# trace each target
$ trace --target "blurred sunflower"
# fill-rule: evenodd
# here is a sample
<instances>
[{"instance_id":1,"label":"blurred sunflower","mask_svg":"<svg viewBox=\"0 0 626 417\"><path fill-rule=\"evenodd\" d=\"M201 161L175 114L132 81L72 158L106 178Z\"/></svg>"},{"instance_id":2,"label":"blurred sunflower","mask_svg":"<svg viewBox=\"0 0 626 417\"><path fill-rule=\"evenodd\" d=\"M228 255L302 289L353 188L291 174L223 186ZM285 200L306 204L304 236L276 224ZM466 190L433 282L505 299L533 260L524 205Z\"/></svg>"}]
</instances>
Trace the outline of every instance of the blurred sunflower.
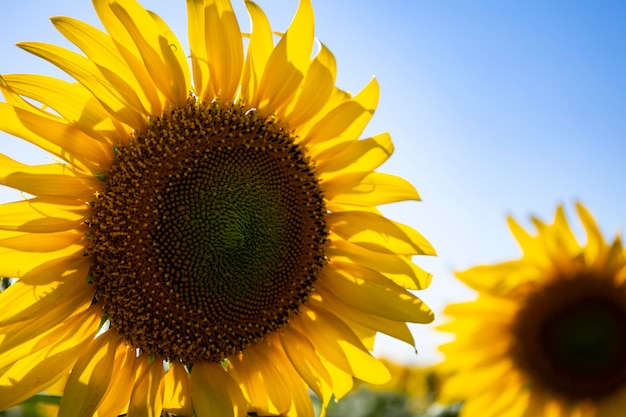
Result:
<instances>
[{"instance_id":1,"label":"blurred sunflower","mask_svg":"<svg viewBox=\"0 0 626 417\"><path fill-rule=\"evenodd\" d=\"M521 259L490 266L479 266L458 274L458 278L480 292L476 301L448 306L445 312L455 318L439 328L456 333L456 340L441 347L446 356L445 367L456 372L444 381L443 396L467 400L461 410L461 416L473 416L617 417L623 415L626 403L626 257L619 237L610 243L606 242L593 218L583 206L578 203L577 210L587 236L587 242L581 246L569 226L562 207L558 207L553 225L532 218L539 234L532 236L510 218L509 225L523 252Z\"/></svg>"},{"instance_id":2,"label":"blurred sunflower","mask_svg":"<svg viewBox=\"0 0 626 417\"><path fill-rule=\"evenodd\" d=\"M379 93L375 79L355 96L335 87L336 66L332 53L320 43L314 52L314 20L310 0L302 0L288 29L277 40L263 11L247 1L252 33L243 35L229 1L187 0L191 72L182 46L162 19L132 0L93 0L106 32L69 17L52 18L53 25L84 54L48 44L29 42L18 46L58 66L78 82L69 82L38 75L5 75L0 78L0 129L42 148L60 161L46 165L28 166L0 154L0 184L20 190L29 198L0 206L0 275L18 279L0 297L0 409L11 407L54 385L63 385L60 416L158 415L163 409L182 415L242 416L251 411L264 415L313 415L307 385L327 404L331 397L340 398L351 389L353 377L375 384L389 379L388 370L370 354L375 333L382 332L414 344L405 322L430 323L433 313L409 291L426 287L431 276L410 261L414 254L435 254L429 243L416 230L383 217L377 205L420 198L412 185L404 179L375 171L394 151L388 133L359 140L376 107Z\"/></svg>"}]
</instances>

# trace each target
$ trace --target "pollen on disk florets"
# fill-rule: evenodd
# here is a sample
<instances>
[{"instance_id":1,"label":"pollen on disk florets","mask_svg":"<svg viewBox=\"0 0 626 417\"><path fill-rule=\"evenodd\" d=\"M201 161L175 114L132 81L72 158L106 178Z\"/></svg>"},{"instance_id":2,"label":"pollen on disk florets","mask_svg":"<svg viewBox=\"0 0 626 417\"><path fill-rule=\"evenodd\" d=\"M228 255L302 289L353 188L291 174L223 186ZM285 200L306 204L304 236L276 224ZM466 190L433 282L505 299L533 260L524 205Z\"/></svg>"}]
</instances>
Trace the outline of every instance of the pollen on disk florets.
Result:
<instances>
[{"instance_id":1,"label":"pollen on disk florets","mask_svg":"<svg viewBox=\"0 0 626 417\"><path fill-rule=\"evenodd\" d=\"M89 252L93 259L91 274L97 298L110 318L112 326L132 344L147 353L182 362L218 361L245 348L284 325L307 299L325 262L324 245L327 239L326 210L322 192L312 164L291 135L274 121L260 117L238 105L204 104L191 97L185 107L173 109L152 121L147 129L134 135L128 146L118 149L116 160L105 177L106 187L93 202Z\"/></svg>"}]
</instances>

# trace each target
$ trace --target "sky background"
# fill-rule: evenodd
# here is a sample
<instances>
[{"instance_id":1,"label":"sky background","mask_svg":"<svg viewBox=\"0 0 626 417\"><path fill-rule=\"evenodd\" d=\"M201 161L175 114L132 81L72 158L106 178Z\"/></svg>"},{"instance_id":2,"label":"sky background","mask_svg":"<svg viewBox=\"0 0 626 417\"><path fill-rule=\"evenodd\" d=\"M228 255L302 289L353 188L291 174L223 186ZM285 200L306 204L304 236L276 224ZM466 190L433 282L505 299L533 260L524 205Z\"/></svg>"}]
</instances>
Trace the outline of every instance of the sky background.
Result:
<instances>
[{"instance_id":1,"label":"sky background","mask_svg":"<svg viewBox=\"0 0 626 417\"><path fill-rule=\"evenodd\" d=\"M416 257L416 263L435 274L430 288L417 294L437 313L436 324L444 321L440 312L447 303L471 299L473 294L454 279L453 272L479 264L498 262L520 256L520 251L506 227L506 215L513 215L526 226L531 213L550 221L558 204L564 204L572 220L574 201L581 201L592 211L606 235L613 237L626 223L626 3L619 1L456 1L412 0L383 2L370 0L313 0L316 17L316 36L334 52L338 65L338 87L357 93L375 75L381 86L380 103L365 135L390 131L397 151L380 170L408 178L418 189L424 201L394 204L382 209L392 218L415 227L429 239L440 255L435 258ZM48 20L49 16L68 15L101 27L89 1L24 1L4 3L0 15L0 73L39 73L67 78L60 70L14 46L17 41L38 40L69 46ZM435 347L449 337L435 332L432 326L413 325L419 356L407 345L382 337L376 352L407 362L429 364L441 359ZM161 15L186 45L186 14L183 0L146 0L141 3ZM275 30L285 30L296 10L297 0L259 0ZM47 156L0 132L0 151L26 163L48 163ZM234 1L243 31L249 26L242 2ZM0 200L14 200L20 196L0 189Z\"/></svg>"}]
</instances>

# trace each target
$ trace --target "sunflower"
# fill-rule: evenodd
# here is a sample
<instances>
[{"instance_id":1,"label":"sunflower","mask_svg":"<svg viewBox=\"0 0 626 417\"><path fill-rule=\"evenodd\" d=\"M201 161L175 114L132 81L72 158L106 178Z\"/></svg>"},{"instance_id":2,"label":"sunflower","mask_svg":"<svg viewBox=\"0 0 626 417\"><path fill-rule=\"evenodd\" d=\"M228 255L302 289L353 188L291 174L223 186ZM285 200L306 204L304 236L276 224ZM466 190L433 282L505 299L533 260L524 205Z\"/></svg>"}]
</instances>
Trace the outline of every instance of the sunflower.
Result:
<instances>
[{"instance_id":1,"label":"sunflower","mask_svg":"<svg viewBox=\"0 0 626 417\"><path fill-rule=\"evenodd\" d=\"M302 0L287 31L276 36L261 8L247 1L251 33L242 33L229 0L187 0L189 54L161 18L132 0L93 0L104 31L69 17L52 17L53 26L83 53L40 42L19 43L20 47L56 65L76 81L69 82L40 75L3 75L0 79L0 129L33 144L53 155L56 162L32 167L0 154L0 184L20 190L26 198L0 206L0 275L15 281L0 297L0 409L11 407L50 387L62 386L61 416L157 415L163 410L186 416L242 416L251 411L263 415L313 415L308 387L326 403L349 392L354 377L373 384L390 378L385 366L371 355L374 334L381 331L413 345L414 341L405 322L428 323L434 315L411 291L427 287L430 276L411 261L414 254L435 254L430 244L415 229L382 216L377 205L420 198L412 185L402 178L374 171L393 153L389 134L360 138L376 107L380 88L374 79L354 96L335 87L336 59L323 44L315 44L313 11L309 0Z\"/></svg>"},{"instance_id":2,"label":"sunflower","mask_svg":"<svg viewBox=\"0 0 626 417\"><path fill-rule=\"evenodd\" d=\"M623 416L626 403L626 257L619 237L610 243L606 242L593 218L581 204L576 204L577 211L587 236L586 244L580 244L569 226L562 206L557 209L553 225L532 218L538 235L531 235L511 218L508 224L524 253L520 259L489 266L479 266L458 274L458 278L480 292L476 301L450 305L444 311L455 319L439 328L456 333L456 340L441 347L446 356L445 366L456 373L444 382L443 393L448 397L466 400L461 416L479 415L483 416L612 417Z\"/></svg>"}]
</instances>

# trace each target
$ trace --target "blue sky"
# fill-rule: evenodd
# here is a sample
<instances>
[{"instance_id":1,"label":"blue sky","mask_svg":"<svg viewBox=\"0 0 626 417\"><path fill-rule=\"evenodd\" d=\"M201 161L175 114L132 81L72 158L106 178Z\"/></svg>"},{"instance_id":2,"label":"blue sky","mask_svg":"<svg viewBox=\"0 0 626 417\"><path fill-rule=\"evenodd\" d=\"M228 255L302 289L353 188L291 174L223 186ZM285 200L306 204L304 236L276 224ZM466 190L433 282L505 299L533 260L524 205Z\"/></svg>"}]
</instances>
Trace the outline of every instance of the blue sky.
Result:
<instances>
[{"instance_id":1,"label":"blue sky","mask_svg":"<svg viewBox=\"0 0 626 417\"><path fill-rule=\"evenodd\" d=\"M521 254L506 227L506 216L510 213L527 225L530 213L551 220L556 205L563 202L571 215L574 201L582 201L594 214L605 233L612 236L626 225L625 163L626 149L626 4L618 1L434 1L312 0L316 13L316 34L335 54L339 67L338 86L356 93L375 75L382 86L378 110L365 133L391 132L397 152L381 170L408 178L419 190L424 201L395 204L384 209L389 215L420 230L436 247L439 257L415 260L435 275L431 288L418 294L438 313L447 302L470 298L472 294L454 280L452 272L477 264L498 262ZM57 69L14 46L15 41L39 40L68 45L47 20L52 15L69 15L99 25L89 1L39 1L7 2L0 17L0 73L24 72L63 76ZM163 16L185 43L186 21L184 1L150 0L141 3ZM412 326L420 353L418 364L437 361L436 345L446 338L427 326ZM297 6L296 0L259 0L277 30L285 29ZM20 160L32 163L48 162L45 157L2 134L1 150ZM408 361L415 361L412 349L382 338L378 351ZM248 22L241 2L234 1L245 28ZM16 198L3 192L2 199Z\"/></svg>"}]
</instances>

